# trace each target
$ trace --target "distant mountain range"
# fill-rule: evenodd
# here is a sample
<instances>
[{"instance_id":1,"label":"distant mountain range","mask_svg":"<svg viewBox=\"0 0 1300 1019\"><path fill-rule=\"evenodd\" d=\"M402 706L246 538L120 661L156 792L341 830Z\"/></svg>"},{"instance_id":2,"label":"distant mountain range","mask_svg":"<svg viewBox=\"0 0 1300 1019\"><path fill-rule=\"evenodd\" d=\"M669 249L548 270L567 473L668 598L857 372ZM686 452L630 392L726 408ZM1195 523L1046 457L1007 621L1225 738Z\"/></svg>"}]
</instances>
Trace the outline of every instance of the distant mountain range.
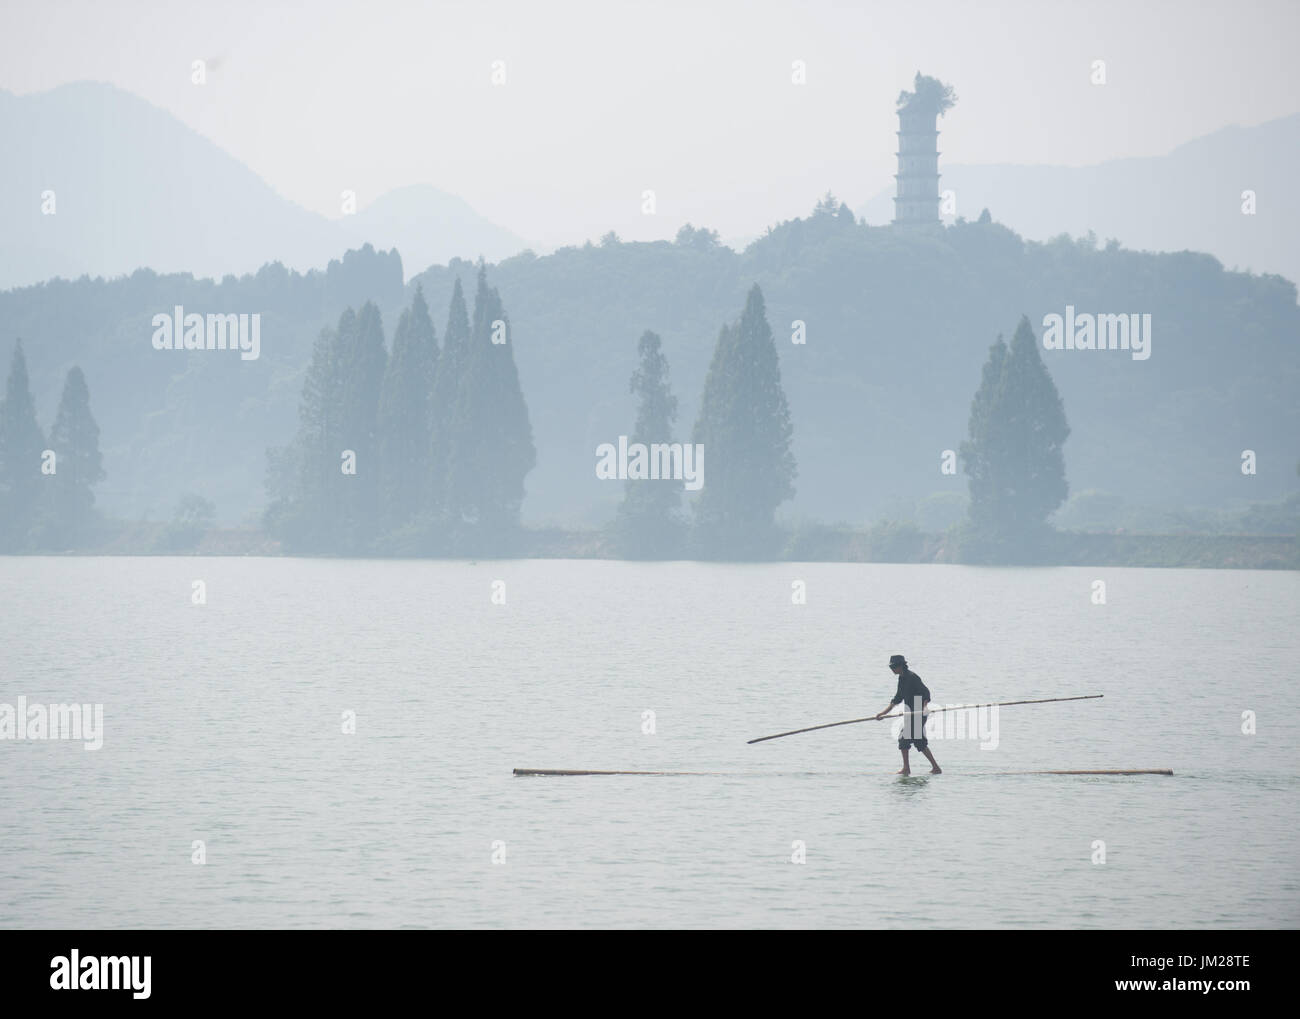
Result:
<instances>
[{"instance_id":1,"label":"distant mountain range","mask_svg":"<svg viewBox=\"0 0 1300 1019\"><path fill-rule=\"evenodd\" d=\"M1281 275L1293 281L1300 280L1300 200L1291 177L1300 162L1300 113L1248 128L1231 126L1180 146L1165 156L1116 160L1085 167L994 165L948 165L940 158L941 189L955 191L956 215L975 220L983 209L1027 239L1046 240L1065 232L1077 237L1094 232L1102 244L1111 237L1133 250L1170 251L1191 250L1211 253L1229 269ZM857 211L871 224L893 221L893 187L880 192ZM1256 213L1244 215L1242 192L1255 192Z\"/></svg>"},{"instance_id":2,"label":"distant mountain range","mask_svg":"<svg viewBox=\"0 0 1300 1019\"><path fill-rule=\"evenodd\" d=\"M0 289L33 284L52 277L117 276L145 266L159 272L183 271L215 278L246 273L277 260L294 269L323 268L343 251L368 243L401 251L407 276L457 257L499 259L526 249L527 242L481 217L462 200L424 184L395 190L347 217L334 221L286 200L243 164L166 112L108 84L77 83L22 97L0 90L0 134L7 157L0 161ZM52 191L54 214L41 210Z\"/></svg>"},{"instance_id":3,"label":"distant mountain range","mask_svg":"<svg viewBox=\"0 0 1300 1019\"><path fill-rule=\"evenodd\" d=\"M530 246L513 233L486 220L461 199L426 185L416 185L389 191L346 222L352 249L369 242L380 250L396 248L402 256L405 274L409 278L434 265L445 265L455 258L474 260L481 255L489 261L497 261L525 250Z\"/></svg>"},{"instance_id":4,"label":"distant mountain range","mask_svg":"<svg viewBox=\"0 0 1300 1019\"><path fill-rule=\"evenodd\" d=\"M109 477L98 493L99 507L117 516L161 520L188 491L215 501L221 521L255 520L265 504L266 450L290 441L313 341L344 307L377 302L390 344L398 317L421 283L441 338L455 277L470 287L480 253L505 303L538 451L524 512L528 522L601 525L612 517L623 489L595 477L594 449L628 431L637 411L627 387L642 330L660 332L680 407L677 438L689 436L720 325L735 319L755 281L764 289L795 426L798 495L783 511L797 518L859 522L962 495L966 478L939 471L943 451L959 449L989 344L1026 314L1039 331L1046 314L1149 314L1155 324L1154 355L1142 361L1121 352L1044 351L1073 429L1065 454L1072 491L1098 490L1140 505L1230 507L1289 496L1295 490L1300 428L1300 311L1293 282L1231 272L1233 266L1300 277L1296 200L1283 176L1296 162L1300 116L1208 136L1159 159L1128 160L1075 170L1046 167L941 167L965 220L943 231L882 229L823 212L777 225L742 251L695 240L573 245L539 255L458 200L427 187L401 188L340 222L307 211L280 197L253 172L161 110L108 85L71 85L31 97L0 96L0 372L22 337L42 427L50 426L66 372L75 363L85 371ZM261 357L251 362L206 351L160 352L151 345L152 318L181 304L186 311L261 315ZM1004 220L1038 237L1095 232L1100 243L1025 242ZM865 209L869 224L890 220L888 194ZM1257 215L1240 214L1240 191L1256 191ZM1211 253L1140 254L1130 248L1189 248ZM1239 470L1245 449L1258 454L1258 475ZM795 322L807 323L807 344L786 340ZM41 215L42 191L55 194L56 214Z\"/></svg>"},{"instance_id":5,"label":"distant mountain range","mask_svg":"<svg viewBox=\"0 0 1300 1019\"><path fill-rule=\"evenodd\" d=\"M342 219L328 219L279 195L251 170L167 112L107 83L77 83L22 97L0 90L0 135L11 158L0 160L0 290L53 278L128 274L140 267L212 277L251 272L273 260L300 271L323 267L344 250L368 244L401 252L406 278L455 258L497 261L529 248L528 241L485 219L459 198L423 184L397 189ZM1132 250L1208 252L1231 268L1300 279L1300 201L1289 175L1300 162L1300 113L1250 128L1230 127L1184 144L1165 156L1111 161L1085 167L946 164L941 157L941 188L955 191L957 215L973 220L987 207L995 220L1034 240L1093 232L1101 243L1113 237ZM892 186L856 210L871 224L888 223L893 217ZM1255 191L1256 213L1242 214L1242 191ZM53 191L56 214L42 214L42 194Z\"/></svg>"}]
</instances>

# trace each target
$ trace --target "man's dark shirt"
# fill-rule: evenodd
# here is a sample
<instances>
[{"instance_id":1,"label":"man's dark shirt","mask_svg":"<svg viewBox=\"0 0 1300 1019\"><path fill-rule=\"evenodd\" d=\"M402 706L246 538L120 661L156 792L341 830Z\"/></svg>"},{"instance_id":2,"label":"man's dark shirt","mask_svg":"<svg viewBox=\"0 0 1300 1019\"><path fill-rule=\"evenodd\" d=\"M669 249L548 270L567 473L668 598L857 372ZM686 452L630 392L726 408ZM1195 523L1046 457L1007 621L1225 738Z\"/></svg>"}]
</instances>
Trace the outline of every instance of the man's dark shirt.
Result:
<instances>
[{"instance_id":1,"label":"man's dark shirt","mask_svg":"<svg viewBox=\"0 0 1300 1019\"><path fill-rule=\"evenodd\" d=\"M909 721L916 728L923 729L924 723L919 714L919 704L930 701L930 692L919 676L908 668L899 674L897 691L890 706L902 703L906 712L917 712L916 717L905 719L903 736L912 736L913 732L907 731ZM914 734L919 737L923 735L923 731Z\"/></svg>"}]
</instances>

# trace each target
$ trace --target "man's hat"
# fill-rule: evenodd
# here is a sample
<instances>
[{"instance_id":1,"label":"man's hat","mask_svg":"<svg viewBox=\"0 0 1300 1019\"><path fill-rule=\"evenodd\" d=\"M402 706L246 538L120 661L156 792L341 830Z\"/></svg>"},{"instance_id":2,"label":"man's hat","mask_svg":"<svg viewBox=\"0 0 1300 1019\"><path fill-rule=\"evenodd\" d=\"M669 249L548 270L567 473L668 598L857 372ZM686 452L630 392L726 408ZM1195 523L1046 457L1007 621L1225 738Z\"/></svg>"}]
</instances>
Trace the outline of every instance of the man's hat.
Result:
<instances>
[{"instance_id":1,"label":"man's hat","mask_svg":"<svg viewBox=\"0 0 1300 1019\"><path fill-rule=\"evenodd\" d=\"M903 655L895 654L890 657L889 664L890 668L897 666L906 667L906 661Z\"/></svg>"}]
</instances>

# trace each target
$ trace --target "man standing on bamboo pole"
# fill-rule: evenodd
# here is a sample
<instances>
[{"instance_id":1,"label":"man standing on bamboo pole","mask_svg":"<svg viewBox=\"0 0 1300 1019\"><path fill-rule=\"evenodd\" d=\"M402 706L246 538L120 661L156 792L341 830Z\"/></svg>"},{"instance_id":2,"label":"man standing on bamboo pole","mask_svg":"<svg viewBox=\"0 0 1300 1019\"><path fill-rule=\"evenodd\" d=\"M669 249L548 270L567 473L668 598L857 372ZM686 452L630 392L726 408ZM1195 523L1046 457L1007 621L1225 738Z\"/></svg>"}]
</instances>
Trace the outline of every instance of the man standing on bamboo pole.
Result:
<instances>
[{"instance_id":1,"label":"man standing on bamboo pole","mask_svg":"<svg viewBox=\"0 0 1300 1019\"><path fill-rule=\"evenodd\" d=\"M924 730L926 709L930 700L930 692L919 676L908 668L904 656L896 654L890 657L889 667L898 677L897 690L889 706L875 716L877 720L883 718L895 705L904 704L903 726L898 743L902 756L902 767L897 774L910 775L909 748L916 747L932 764L931 774L941 774L941 770L929 748Z\"/></svg>"}]
</instances>

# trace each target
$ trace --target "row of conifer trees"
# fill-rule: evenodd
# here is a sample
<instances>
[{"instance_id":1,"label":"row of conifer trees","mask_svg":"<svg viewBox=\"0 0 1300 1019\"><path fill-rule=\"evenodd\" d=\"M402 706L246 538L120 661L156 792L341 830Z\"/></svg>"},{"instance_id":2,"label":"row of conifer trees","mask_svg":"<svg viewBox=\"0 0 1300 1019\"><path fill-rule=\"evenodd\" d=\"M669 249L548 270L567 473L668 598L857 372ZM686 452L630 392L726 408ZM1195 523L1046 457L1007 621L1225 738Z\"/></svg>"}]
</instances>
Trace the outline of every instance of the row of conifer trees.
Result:
<instances>
[{"instance_id":1,"label":"row of conifer trees","mask_svg":"<svg viewBox=\"0 0 1300 1019\"><path fill-rule=\"evenodd\" d=\"M457 279L440 344L421 288L398 320L389 354L379 311L372 302L347 312L317 339L302 389L298 434L287 447L269 451L267 529L290 552L427 554L518 551L525 478L536 462L530 419L517 374L508 315L480 265L472 316ZM720 330L690 441L706 450L702 487L685 513L682 480L628 480L610 535L612 552L630 558L766 558L782 552L775 510L794 494L793 426L762 293L755 284L738 319ZM966 560L1033 561L1050 540L1049 517L1067 496L1062 446L1069 434L1063 404L1039 353L1038 339L1023 317L1009 346L998 338L984 367L960 458L971 485L968 517L958 534ZM48 438L37 423L22 344L17 342L0 408L0 551L68 550L93 543L96 533L93 486L105 477L86 382L79 367L70 369ZM648 330L640 337L630 388L639 403L630 443L674 443L678 410L660 337Z\"/></svg>"},{"instance_id":2,"label":"row of conifer trees","mask_svg":"<svg viewBox=\"0 0 1300 1019\"><path fill-rule=\"evenodd\" d=\"M481 266L471 318L459 279L455 284L442 343L438 338L421 288L399 318L388 353L379 311L372 302L344 312L336 328L323 330L315 345L301 395L298 434L289 446L269 453L267 528L290 551L354 554L390 550L429 554L469 546L506 550L517 531L525 477L537 461L530 423L515 364L510 324L497 291L488 285Z\"/></svg>"},{"instance_id":3,"label":"row of conifer trees","mask_svg":"<svg viewBox=\"0 0 1300 1019\"><path fill-rule=\"evenodd\" d=\"M92 544L97 536L93 486L104 478L99 445L99 428L91 412L89 393L81 368L75 365L67 372L59 405L48 435L43 432L37 420L22 343L19 339L15 344L0 410L0 552L65 551Z\"/></svg>"},{"instance_id":4,"label":"row of conifer trees","mask_svg":"<svg viewBox=\"0 0 1300 1019\"><path fill-rule=\"evenodd\" d=\"M674 556L764 558L782 554L781 536L774 519L778 505L793 495L796 466L791 446L792 426L773 338L758 285L752 287L738 322L721 328L691 440L706 448L705 483L694 501L690 524L681 517L681 482L629 480L612 532L617 553L630 558L665 558ZM1062 447L1069 434L1062 401L1041 357L1029 319L1022 317L1009 347L1000 336L991 348L971 410L968 439L961 445L962 468L969 478L970 498L967 518L954 534L954 557L977 562L1032 562L1049 555L1053 532L1047 520L1068 495ZM647 331L638 342L639 364L631 379L631 391L639 396L639 408L631 443L670 442L678 407L668 382L668 365L658 335Z\"/></svg>"}]
</instances>

